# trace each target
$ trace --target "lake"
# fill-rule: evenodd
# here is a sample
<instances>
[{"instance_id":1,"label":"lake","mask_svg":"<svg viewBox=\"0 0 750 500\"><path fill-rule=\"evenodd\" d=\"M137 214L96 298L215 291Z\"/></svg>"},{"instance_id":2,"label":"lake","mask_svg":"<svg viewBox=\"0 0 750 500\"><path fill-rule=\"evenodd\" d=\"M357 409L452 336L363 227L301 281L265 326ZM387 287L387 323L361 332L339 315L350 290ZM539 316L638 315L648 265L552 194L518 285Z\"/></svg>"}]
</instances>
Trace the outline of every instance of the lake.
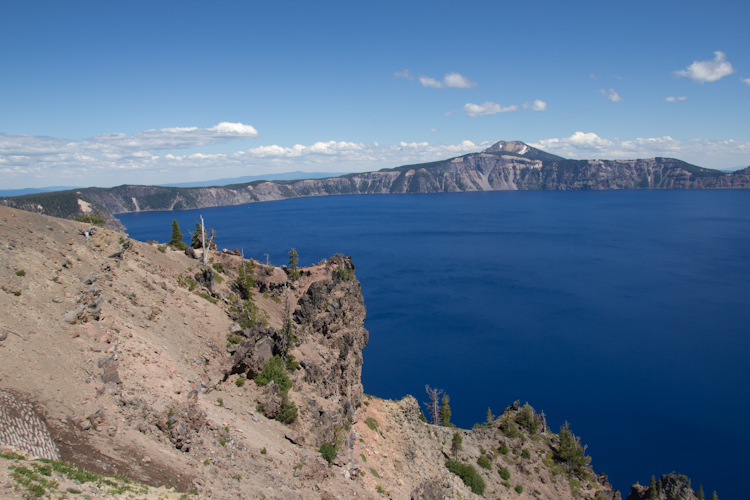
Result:
<instances>
[{"instance_id":1,"label":"lake","mask_svg":"<svg viewBox=\"0 0 750 500\"><path fill-rule=\"evenodd\" d=\"M488 406L497 415L517 398L545 412L555 433L566 419L588 449L596 472L606 472L625 498L632 483L674 471L687 475L709 493L715 489L723 500L744 497L750 439L744 429L750 410L750 191L679 191L638 190L581 192L533 191L403 195L369 195L308 198L189 211L124 214L118 216L133 239L169 241L172 219L177 219L187 239L200 213L216 231L219 248L243 248L246 256L280 265L288 262L287 252L295 247L304 266L339 253L352 255L365 299L370 342L364 353L363 381L366 393L393 400L410 394L425 402L425 383L449 393L454 422L464 429L484 420Z\"/></svg>"}]
</instances>

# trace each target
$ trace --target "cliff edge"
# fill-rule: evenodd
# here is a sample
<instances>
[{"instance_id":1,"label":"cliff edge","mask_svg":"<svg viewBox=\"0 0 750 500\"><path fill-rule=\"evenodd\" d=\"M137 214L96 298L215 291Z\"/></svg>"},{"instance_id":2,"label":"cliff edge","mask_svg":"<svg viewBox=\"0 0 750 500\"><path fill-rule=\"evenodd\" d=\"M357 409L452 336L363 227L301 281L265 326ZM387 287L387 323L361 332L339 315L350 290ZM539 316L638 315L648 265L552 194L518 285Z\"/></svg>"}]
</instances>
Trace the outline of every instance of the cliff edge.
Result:
<instances>
[{"instance_id":1,"label":"cliff edge","mask_svg":"<svg viewBox=\"0 0 750 500\"><path fill-rule=\"evenodd\" d=\"M87 495L91 498L168 498L257 499L409 498L414 499L472 498L621 499L603 474L595 474L573 433L554 434L531 406L514 403L479 427L468 430L426 424L416 398L408 396L397 402L366 395L360 379L368 333L363 327L366 311L353 260L340 254L308 267L267 265L230 251L207 250L208 265L201 264L202 249L179 251L157 243L132 241L119 232L0 206L0 239L3 257L0 275L0 483L4 498L19 499L35 495Z\"/></svg>"}]
</instances>

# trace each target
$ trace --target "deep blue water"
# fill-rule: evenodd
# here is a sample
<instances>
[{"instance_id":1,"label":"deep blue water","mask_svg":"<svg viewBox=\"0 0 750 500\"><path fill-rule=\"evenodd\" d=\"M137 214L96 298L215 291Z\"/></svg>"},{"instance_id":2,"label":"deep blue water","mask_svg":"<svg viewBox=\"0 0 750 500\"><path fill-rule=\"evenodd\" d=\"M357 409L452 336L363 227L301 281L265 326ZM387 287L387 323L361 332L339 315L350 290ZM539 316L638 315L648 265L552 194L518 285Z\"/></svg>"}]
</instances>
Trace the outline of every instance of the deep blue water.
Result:
<instances>
[{"instance_id":1,"label":"deep blue water","mask_svg":"<svg viewBox=\"0 0 750 500\"><path fill-rule=\"evenodd\" d=\"M283 265L293 246L306 266L339 252L353 256L368 311L366 325L371 337L364 354L363 380L366 392L384 398L400 398L407 393L426 401L425 383L449 393L455 424L466 428L484 420L488 405L496 415L517 398L545 412L554 431L566 420L589 448L595 470L608 473L613 484L626 496L632 483L673 471L688 475L708 492L716 489L723 500L744 498L750 444L745 421L750 413L750 191L639 191L591 192L500 192L412 195L343 196L299 199L192 211L125 214L118 216L134 239L169 241L171 220L176 217L184 233L195 228L199 213L216 230L219 247L244 248L245 255Z\"/></svg>"}]
</instances>

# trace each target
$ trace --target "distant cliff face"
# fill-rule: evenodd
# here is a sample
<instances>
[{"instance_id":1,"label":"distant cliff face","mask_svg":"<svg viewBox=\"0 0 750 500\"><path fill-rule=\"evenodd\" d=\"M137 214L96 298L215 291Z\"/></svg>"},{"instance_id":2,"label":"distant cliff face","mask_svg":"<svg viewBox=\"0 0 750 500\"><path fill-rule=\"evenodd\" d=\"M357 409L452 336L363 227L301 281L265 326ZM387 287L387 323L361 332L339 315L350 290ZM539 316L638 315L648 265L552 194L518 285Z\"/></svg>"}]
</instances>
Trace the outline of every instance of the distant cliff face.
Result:
<instances>
[{"instance_id":1,"label":"distant cliff face","mask_svg":"<svg viewBox=\"0 0 750 500\"><path fill-rule=\"evenodd\" d=\"M278 200L297 197L348 194L376 194L421 193L507 190L597 190L620 189L703 189L750 188L750 167L731 173L698 167L676 159L660 158L629 160L568 160L539 150L518 141L501 141L483 151L441 161L336 177L295 181L259 181L247 184L205 188L181 188L146 186L120 186L109 189L90 188L74 191L2 199L0 203L14 207L62 216L75 215L61 213L61 199L75 197L91 205L95 211L113 213L159 210L175 210L234 205L251 202ZM75 211L80 205L71 200L63 205Z\"/></svg>"}]
</instances>

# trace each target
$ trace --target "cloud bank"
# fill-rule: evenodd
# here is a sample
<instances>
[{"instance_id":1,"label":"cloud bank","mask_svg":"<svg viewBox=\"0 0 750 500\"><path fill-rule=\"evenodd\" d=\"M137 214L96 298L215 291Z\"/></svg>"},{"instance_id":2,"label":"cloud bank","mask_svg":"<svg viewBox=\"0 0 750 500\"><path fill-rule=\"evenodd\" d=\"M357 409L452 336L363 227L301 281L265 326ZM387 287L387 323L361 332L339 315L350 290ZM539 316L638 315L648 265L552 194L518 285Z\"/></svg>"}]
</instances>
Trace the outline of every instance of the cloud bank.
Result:
<instances>
[{"instance_id":1,"label":"cloud bank","mask_svg":"<svg viewBox=\"0 0 750 500\"><path fill-rule=\"evenodd\" d=\"M484 102L483 104L479 105L472 103L467 103L463 108L464 112L470 117L473 117L487 115L494 115L500 113L517 111L519 106L515 105L504 107L499 104L492 102Z\"/></svg>"},{"instance_id":2,"label":"cloud bank","mask_svg":"<svg viewBox=\"0 0 750 500\"><path fill-rule=\"evenodd\" d=\"M663 99L667 102L673 102L684 101L688 99L686 96L668 96Z\"/></svg>"},{"instance_id":3,"label":"cloud bank","mask_svg":"<svg viewBox=\"0 0 750 500\"><path fill-rule=\"evenodd\" d=\"M541 140L529 145L569 159L630 159L647 158L659 156L676 158L708 168L727 168L750 165L750 143L731 140L723 141L704 139L693 139L686 141L676 140L669 136L653 138L639 138L631 140L605 139L592 132L586 133L579 131L568 137Z\"/></svg>"},{"instance_id":4,"label":"cloud bank","mask_svg":"<svg viewBox=\"0 0 750 500\"><path fill-rule=\"evenodd\" d=\"M61 138L0 133L0 177L5 188L38 187L59 184L110 186L125 183L156 184L184 180L198 180L296 170L343 172L374 170L406 164L438 160L484 149L489 143L476 144L467 140L454 144L430 144L426 142L407 142L386 146L343 141L322 141L307 145L296 144L289 147L277 145L263 145L230 153L208 154L199 153L179 155L175 150L218 144L231 140L257 138L258 132L250 125L222 123L210 128L200 129L195 127L148 130L131 135L121 134L99 135L83 141L73 141Z\"/></svg>"},{"instance_id":5,"label":"cloud bank","mask_svg":"<svg viewBox=\"0 0 750 500\"><path fill-rule=\"evenodd\" d=\"M82 141L73 141L61 138L26 135L0 134L0 176L6 189L55 185L110 186L126 183L159 184L179 181L204 180L255 174L295 171L358 172L444 159L486 149L492 142L474 142L467 140L456 143L400 142L394 145L369 144L345 141L322 141L307 145L297 144L286 146L271 144L219 154L177 154L175 150L258 136L256 130L248 125L223 123L209 128L174 128L144 131L128 136L124 134L104 134ZM568 137L544 139L530 145L570 159L674 157L705 167L726 168L750 165L750 142L697 139L681 141L668 136L627 140L601 138L596 133L579 131ZM471 111L482 115L511 110L494 103L483 103Z\"/></svg>"},{"instance_id":6,"label":"cloud bank","mask_svg":"<svg viewBox=\"0 0 750 500\"><path fill-rule=\"evenodd\" d=\"M688 77L699 83L712 82L716 81L735 72L734 67L726 60L726 56L722 51L717 51L713 53L715 56L713 61L695 61L684 70L680 70L672 72L678 77Z\"/></svg>"}]
</instances>

